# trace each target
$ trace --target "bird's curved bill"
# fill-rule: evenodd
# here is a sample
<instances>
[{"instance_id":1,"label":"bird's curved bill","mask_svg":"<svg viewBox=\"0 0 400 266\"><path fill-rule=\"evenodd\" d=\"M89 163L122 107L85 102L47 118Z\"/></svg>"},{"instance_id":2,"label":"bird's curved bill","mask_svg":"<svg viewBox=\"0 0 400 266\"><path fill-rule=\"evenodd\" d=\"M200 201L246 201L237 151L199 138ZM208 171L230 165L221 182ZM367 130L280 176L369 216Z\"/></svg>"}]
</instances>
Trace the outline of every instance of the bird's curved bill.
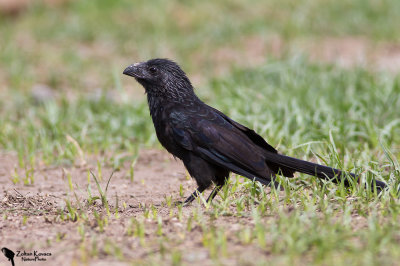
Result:
<instances>
[{"instance_id":1,"label":"bird's curved bill","mask_svg":"<svg viewBox=\"0 0 400 266\"><path fill-rule=\"evenodd\" d=\"M142 71L140 67L140 63L136 63L127 67L123 72L123 74L136 78L141 78L143 75Z\"/></svg>"}]
</instances>

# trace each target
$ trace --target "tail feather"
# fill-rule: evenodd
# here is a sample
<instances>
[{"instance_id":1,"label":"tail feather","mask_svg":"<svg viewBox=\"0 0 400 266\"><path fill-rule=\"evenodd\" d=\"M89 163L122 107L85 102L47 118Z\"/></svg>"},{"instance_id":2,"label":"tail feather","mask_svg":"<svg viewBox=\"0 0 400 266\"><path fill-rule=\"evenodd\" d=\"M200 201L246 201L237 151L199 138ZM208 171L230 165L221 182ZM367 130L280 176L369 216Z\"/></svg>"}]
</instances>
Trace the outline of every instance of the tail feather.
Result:
<instances>
[{"instance_id":1,"label":"tail feather","mask_svg":"<svg viewBox=\"0 0 400 266\"><path fill-rule=\"evenodd\" d=\"M296 158L274 153L267 152L265 156L265 161L273 163L284 169L289 169L310 175L316 176L322 179L329 180L335 183L339 183L344 182L344 186L350 186L351 182L346 178L345 173L341 170L298 159ZM376 180L376 188L378 193L382 191L387 185L383 182ZM347 173L356 180L357 176L353 173Z\"/></svg>"}]
</instances>

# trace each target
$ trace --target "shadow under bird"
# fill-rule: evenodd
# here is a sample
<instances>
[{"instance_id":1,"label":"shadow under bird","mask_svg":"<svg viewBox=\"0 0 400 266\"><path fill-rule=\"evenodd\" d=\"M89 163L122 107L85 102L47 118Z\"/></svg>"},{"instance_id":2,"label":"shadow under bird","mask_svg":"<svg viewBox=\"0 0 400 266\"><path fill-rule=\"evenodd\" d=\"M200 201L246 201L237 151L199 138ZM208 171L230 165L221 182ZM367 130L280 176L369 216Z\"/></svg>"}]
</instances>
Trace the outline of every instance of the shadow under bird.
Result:
<instances>
[{"instance_id":1,"label":"shadow under bird","mask_svg":"<svg viewBox=\"0 0 400 266\"><path fill-rule=\"evenodd\" d=\"M215 186L207 200L209 202L213 199L229 177L230 171L269 186L277 173L287 177L293 177L294 172L300 172L337 183L343 182L348 187L351 183L348 178L358 179L351 173L346 177L345 173L337 169L294 158L280 154L259 135L254 131L233 120L218 110L202 102L196 95L189 79L177 63L167 59L152 59L148 61L132 64L125 69L123 74L134 77L144 88L146 93L150 112L158 139L168 152L182 160L190 175L196 180L198 187L185 201L185 205L191 202L214 182ZM382 181L375 181L375 185L371 185L372 190L376 187L378 193L387 186Z\"/></svg>"}]
</instances>

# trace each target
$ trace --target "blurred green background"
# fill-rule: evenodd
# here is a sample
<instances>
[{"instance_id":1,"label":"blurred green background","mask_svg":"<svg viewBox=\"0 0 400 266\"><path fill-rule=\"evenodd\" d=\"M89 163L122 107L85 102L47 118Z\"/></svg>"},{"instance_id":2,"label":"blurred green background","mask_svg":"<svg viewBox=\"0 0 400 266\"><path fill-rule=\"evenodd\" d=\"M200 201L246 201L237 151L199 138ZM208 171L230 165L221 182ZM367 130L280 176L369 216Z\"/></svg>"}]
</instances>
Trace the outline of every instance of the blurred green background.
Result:
<instances>
[{"instance_id":1,"label":"blurred green background","mask_svg":"<svg viewBox=\"0 0 400 266\"><path fill-rule=\"evenodd\" d=\"M400 15L400 2L396 0L345 0L340 2L331 0L211 1L130 1L126 0L110 1L101 0L89 1L2 1L0 25L1 46L0 53L0 149L17 150L21 161L32 161L38 149L47 163L59 160L73 161L77 151L64 137L69 134L89 152L108 150L134 150L141 144L156 145L156 141L147 111L143 89L132 79L122 76L121 71L131 63L157 57L166 57L177 61L189 75L201 97L249 126L260 127L261 133L275 145L281 143L290 147L310 141L326 140L330 129L335 131L347 147L351 139L357 142L352 149L367 143L376 147L382 129L390 144L398 137L399 130L397 108L399 91L397 74L400 67ZM398 152L398 144L393 144L391 148Z\"/></svg>"},{"instance_id":2,"label":"blurred green background","mask_svg":"<svg viewBox=\"0 0 400 266\"><path fill-rule=\"evenodd\" d=\"M164 0L148 1L60 1L8 1L4 0L0 22L1 49L0 54L0 145L2 149L17 150L21 161L32 161L38 149L48 163L59 160L74 161L76 149L66 141L65 135L70 135L89 152L128 149L133 150L140 144L152 145L156 143L143 92L134 80L121 75L122 70L131 63L157 57L165 57L177 61L189 75L202 98L248 125L261 128L261 133L275 145L281 142L289 147L310 141L325 140L330 130L340 129L337 135L347 146L350 139L362 144L366 142L376 146L382 128L390 141L399 137L391 131L398 131L397 98L399 90L397 75L400 62L400 29L400 2L396 0L347 0L338 2L332 0L274 1L168 1ZM398 144L391 147L398 151Z\"/></svg>"},{"instance_id":3,"label":"blurred green background","mask_svg":"<svg viewBox=\"0 0 400 266\"><path fill-rule=\"evenodd\" d=\"M183 65L186 70L206 80L220 70L251 61L263 62L270 56L278 56L293 52L300 52L294 44L304 41L308 44L317 43L319 38L364 38L369 42L398 42L400 38L399 24L400 2L395 0L345 0L340 2L331 0L309 0L293 1L287 0L253 1L168 1L164 0L146 1L108 1L104 0L86 1L32 1L22 7L18 15L9 15L3 14L0 22L1 44L1 85L10 90L29 89L36 83L46 84L59 91L72 90L78 91L114 87L113 71L120 74L122 67L133 61L157 57L166 57L174 59Z\"/></svg>"},{"instance_id":4,"label":"blurred green background","mask_svg":"<svg viewBox=\"0 0 400 266\"><path fill-rule=\"evenodd\" d=\"M264 127L263 134L275 144L286 138L285 145L291 146L323 137L336 125L343 130L339 135L347 141L346 135L364 137L367 143L377 143L377 136L370 140L371 134L379 135L379 130L392 123L389 132L395 125L398 132L397 113L388 111L388 107L396 109L398 88L396 76L400 51L398 43L400 39L400 2L396 0L373 1L355 0L335 1L331 0L227 1L130 1L126 0L112 1L49 1L8 1L4 0L0 22L1 48L0 53L0 148L19 151L21 160L32 160L35 151L40 150L49 163L54 159L65 158L72 161L77 152L65 141L65 134L71 135L89 151L97 151L112 147L116 149L134 148L141 143L155 144L155 138L145 104L143 91L134 80L121 75L122 69L131 63L157 57L165 57L177 61L189 75L203 98L248 125ZM361 130L353 122L365 124Z\"/></svg>"}]
</instances>

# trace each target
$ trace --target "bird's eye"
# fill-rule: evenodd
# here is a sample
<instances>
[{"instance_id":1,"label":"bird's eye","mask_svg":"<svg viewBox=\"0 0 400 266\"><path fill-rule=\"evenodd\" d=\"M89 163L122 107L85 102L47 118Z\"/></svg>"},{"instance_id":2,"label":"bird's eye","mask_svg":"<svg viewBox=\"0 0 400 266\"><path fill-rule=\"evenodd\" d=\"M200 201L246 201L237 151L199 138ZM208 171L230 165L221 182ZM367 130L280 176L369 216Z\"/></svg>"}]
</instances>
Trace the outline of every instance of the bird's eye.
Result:
<instances>
[{"instance_id":1,"label":"bird's eye","mask_svg":"<svg viewBox=\"0 0 400 266\"><path fill-rule=\"evenodd\" d=\"M155 67L151 67L150 66L149 71L151 74L156 74L157 73L157 69Z\"/></svg>"}]
</instances>

